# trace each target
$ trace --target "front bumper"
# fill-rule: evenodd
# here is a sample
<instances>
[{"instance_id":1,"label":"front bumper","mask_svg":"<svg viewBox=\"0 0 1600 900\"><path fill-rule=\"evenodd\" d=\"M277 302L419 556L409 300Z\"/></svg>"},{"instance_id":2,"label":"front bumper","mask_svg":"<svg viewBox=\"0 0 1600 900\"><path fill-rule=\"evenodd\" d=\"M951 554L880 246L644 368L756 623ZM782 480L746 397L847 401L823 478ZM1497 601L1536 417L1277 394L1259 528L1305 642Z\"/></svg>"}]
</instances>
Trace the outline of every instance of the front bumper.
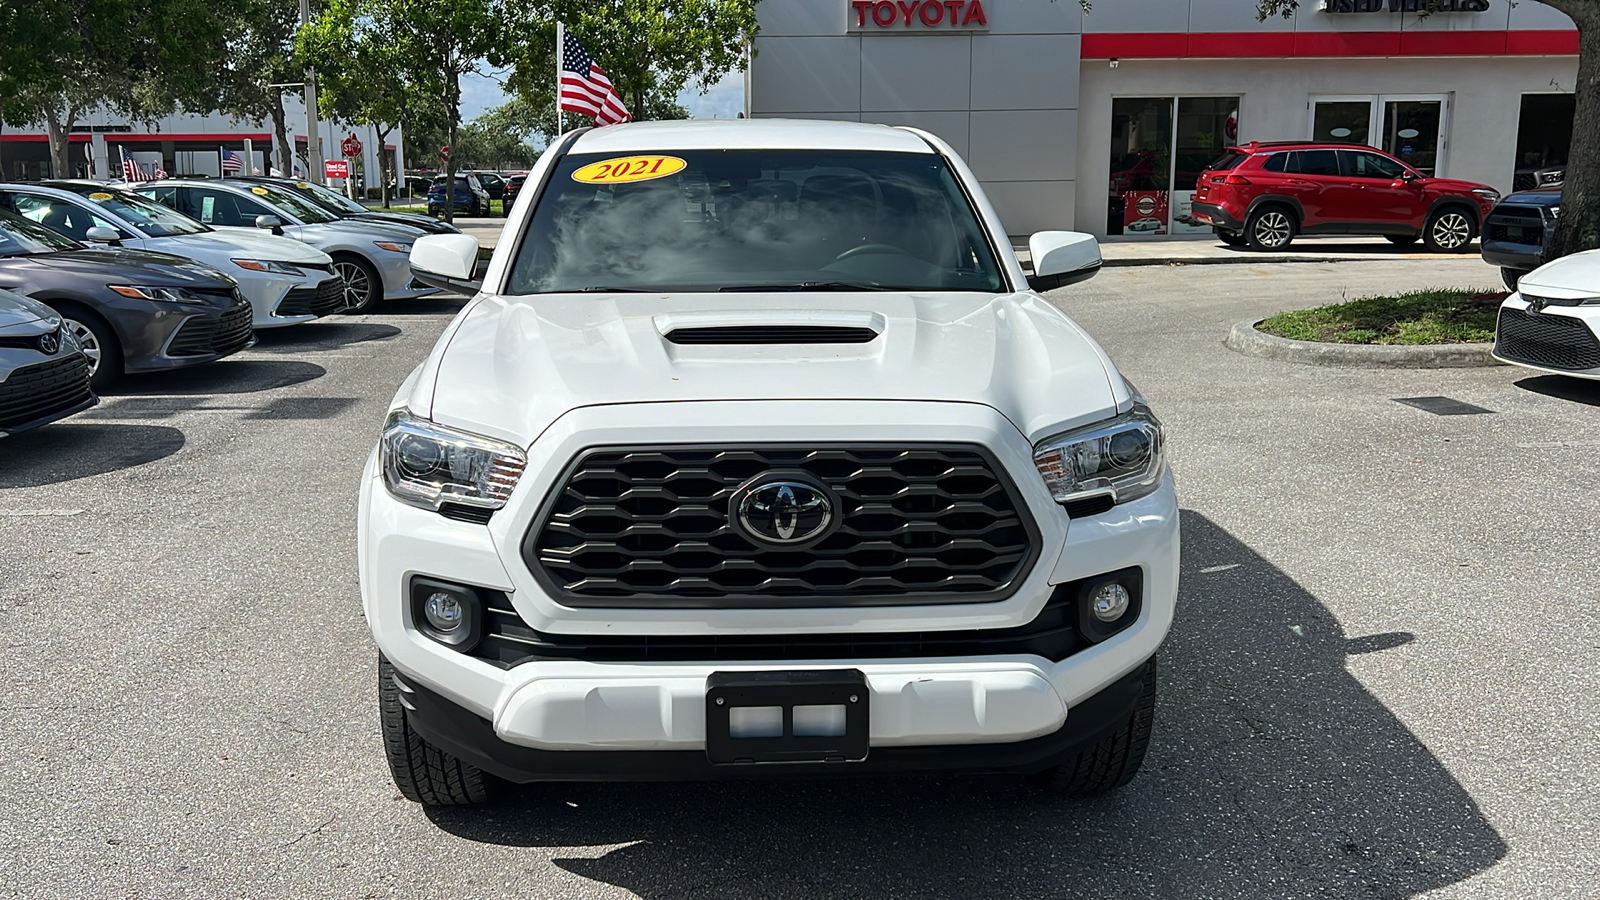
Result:
<instances>
[{"instance_id":1,"label":"front bumper","mask_svg":"<svg viewBox=\"0 0 1600 900\"><path fill-rule=\"evenodd\" d=\"M866 759L859 762L787 765L713 765L701 749L673 749L630 752L603 750L550 750L503 741L490 723L440 694L403 676L395 676L405 702L407 722L429 743L485 771L514 782L559 781L677 781L783 777L796 778L951 772L990 774L1012 773L1031 774L1047 768L1064 756L1126 725L1139 702L1148 667L1137 668L1075 705L1058 728L1030 739L1002 743L901 746L874 746Z\"/></svg>"},{"instance_id":2,"label":"front bumper","mask_svg":"<svg viewBox=\"0 0 1600 900\"><path fill-rule=\"evenodd\" d=\"M1170 473L1155 493L1098 515L1069 521L1032 469L1031 447L1009 422L991 409L970 404L862 402L772 403L767 419L791 424L756 433L741 403L656 404L587 408L569 413L530 448L527 472L508 504L486 524L453 520L394 501L379 480L375 453L363 479L358 545L364 608L377 645L410 685L433 692L487 725L500 743L549 752L703 751L705 680L714 671L857 668L866 674L871 692L873 748L1023 743L1061 732L1073 709L1146 663L1171 628L1177 589L1179 512ZM563 606L544 590L523 561L519 548L542 500L578 449L601 442L666 443L686 440L831 441L839 437L859 441L949 440L983 444L1011 474L1038 526L1041 556L1012 595L998 601L907 606L703 609L683 608L580 608ZM571 635L808 635L1013 628L1032 623L1060 584L1131 567L1142 570L1144 589L1139 619L1120 633L1059 660L1027 654L919 658L634 662L542 660L505 667L450 649L420 634L412 621L407 586L415 575L504 592L524 624L542 632Z\"/></svg>"},{"instance_id":3,"label":"front bumper","mask_svg":"<svg viewBox=\"0 0 1600 900\"><path fill-rule=\"evenodd\" d=\"M1528 302L1517 292L1502 302L1492 353L1495 358L1507 363L1540 371L1580 378L1600 380L1600 306L1546 306L1530 313Z\"/></svg>"},{"instance_id":4,"label":"front bumper","mask_svg":"<svg viewBox=\"0 0 1600 900\"><path fill-rule=\"evenodd\" d=\"M408 255L383 251L372 255L371 260L379 271L383 287L383 296L385 300L410 299L438 293L437 288L421 284L413 280Z\"/></svg>"},{"instance_id":5,"label":"front bumper","mask_svg":"<svg viewBox=\"0 0 1600 900\"><path fill-rule=\"evenodd\" d=\"M1534 270L1542 264L1542 246L1493 240L1484 237L1480 244L1482 258L1491 265L1526 272Z\"/></svg>"},{"instance_id":6,"label":"front bumper","mask_svg":"<svg viewBox=\"0 0 1600 900\"><path fill-rule=\"evenodd\" d=\"M252 328L257 329L268 329L304 323L319 318L314 314L280 314L280 308L291 290L315 290L320 282L330 277L328 271L313 269L301 275L295 276L272 273L257 273L246 270L232 275L238 283L240 292L250 301L252 308Z\"/></svg>"}]
</instances>

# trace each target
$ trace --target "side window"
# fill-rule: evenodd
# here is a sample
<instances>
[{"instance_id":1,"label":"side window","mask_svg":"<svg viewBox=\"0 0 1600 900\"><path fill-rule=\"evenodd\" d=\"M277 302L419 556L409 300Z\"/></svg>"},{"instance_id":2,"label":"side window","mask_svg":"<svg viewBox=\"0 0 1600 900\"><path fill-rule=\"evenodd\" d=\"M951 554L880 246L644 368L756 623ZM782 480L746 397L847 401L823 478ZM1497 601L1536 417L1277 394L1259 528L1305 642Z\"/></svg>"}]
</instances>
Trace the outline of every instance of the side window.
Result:
<instances>
[{"instance_id":1,"label":"side window","mask_svg":"<svg viewBox=\"0 0 1600 900\"><path fill-rule=\"evenodd\" d=\"M1290 154L1286 153L1277 153L1271 155L1262 165L1262 169L1269 172L1282 173L1286 172L1286 164Z\"/></svg>"},{"instance_id":2,"label":"side window","mask_svg":"<svg viewBox=\"0 0 1600 900\"><path fill-rule=\"evenodd\" d=\"M170 186L143 188L136 191L140 195L174 209L179 209L178 194L178 188Z\"/></svg>"},{"instance_id":3,"label":"side window","mask_svg":"<svg viewBox=\"0 0 1600 900\"><path fill-rule=\"evenodd\" d=\"M1400 178L1404 169L1399 163L1375 153L1360 151L1340 151L1341 162L1343 166L1345 176L1391 180Z\"/></svg>"},{"instance_id":4,"label":"side window","mask_svg":"<svg viewBox=\"0 0 1600 900\"><path fill-rule=\"evenodd\" d=\"M77 240L86 240L88 230L92 227L104 227L114 229L120 238L132 237L108 220L71 202L55 197L22 193L13 194L14 207L18 213L58 233Z\"/></svg>"},{"instance_id":5,"label":"side window","mask_svg":"<svg viewBox=\"0 0 1600 900\"><path fill-rule=\"evenodd\" d=\"M203 223L216 226L254 227L256 216L272 214L265 207L249 199L237 196L229 192L203 188L185 188L185 212Z\"/></svg>"},{"instance_id":6,"label":"side window","mask_svg":"<svg viewBox=\"0 0 1600 900\"><path fill-rule=\"evenodd\" d=\"M1332 150L1303 150L1297 152L1300 174L1318 176L1339 176L1341 173L1336 151Z\"/></svg>"}]
</instances>

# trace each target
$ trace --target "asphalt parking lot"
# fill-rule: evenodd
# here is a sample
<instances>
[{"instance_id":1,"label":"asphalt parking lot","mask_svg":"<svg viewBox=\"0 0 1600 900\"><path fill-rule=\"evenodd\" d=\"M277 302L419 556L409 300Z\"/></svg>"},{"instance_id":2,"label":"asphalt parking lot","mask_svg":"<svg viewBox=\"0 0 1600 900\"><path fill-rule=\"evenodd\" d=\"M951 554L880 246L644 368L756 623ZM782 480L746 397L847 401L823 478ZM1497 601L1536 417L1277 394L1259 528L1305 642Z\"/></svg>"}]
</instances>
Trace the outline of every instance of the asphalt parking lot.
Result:
<instances>
[{"instance_id":1,"label":"asphalt parking lot","mask_svg":"<svg viewBox=\"0 0 1600 900\"><path fill-rule=\"evenodd\" d=\"M131 379L93 411L0 443L0 626L6 644L0 705L0 895L35 897L1162 897L1594 897L1600 862L1600 519L1597 514L1600 386L1511 369L1401 370L1324 369L1243 357L1222 346L1228 326L1247 317L1369 293L1441 285L1497 287L1496 271L1472 260L1120 268L1051 296L1102 342L1166 420L1185 515L1181 612L1165 651L1154 744L1142 774L1124 791L1091 802L1042 797L1007 779L955 778L798 784L550 785L522 789L511 803L487 809L428 811L400 799L383 764L374 697L375 653L359 611L354 557L355 487L390 395L464 301L434 298L266 335L256 348L206 369ZM1440 416L1395 400L1437 395L1475 405L1485 413Z\"/></svg>"}]
</instances>

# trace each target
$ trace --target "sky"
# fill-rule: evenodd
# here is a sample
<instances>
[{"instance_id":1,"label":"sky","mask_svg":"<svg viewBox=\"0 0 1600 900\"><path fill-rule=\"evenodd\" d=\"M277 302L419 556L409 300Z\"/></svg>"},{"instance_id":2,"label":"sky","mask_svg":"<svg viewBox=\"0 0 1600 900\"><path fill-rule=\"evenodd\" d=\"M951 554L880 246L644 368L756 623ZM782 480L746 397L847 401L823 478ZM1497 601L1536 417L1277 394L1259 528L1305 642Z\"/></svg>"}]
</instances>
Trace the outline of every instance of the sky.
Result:
<instances>
[{"instance_id":1,"label":"sky","mask_svg":"<svg viewBox=\"0 0 1600 900\"><path fill-rule=\"evenodd\" d=\"M678 101L688 108L692 118L734 118L743 110L744 96L744 77L742 72L734 72L712 85L703 96L693 86L680 93ZM470 121L488 109L503 103L507 98L494 70L489 70L484 74L469 74L462 79L462 121Z\"/></svg>"}]
</instances>

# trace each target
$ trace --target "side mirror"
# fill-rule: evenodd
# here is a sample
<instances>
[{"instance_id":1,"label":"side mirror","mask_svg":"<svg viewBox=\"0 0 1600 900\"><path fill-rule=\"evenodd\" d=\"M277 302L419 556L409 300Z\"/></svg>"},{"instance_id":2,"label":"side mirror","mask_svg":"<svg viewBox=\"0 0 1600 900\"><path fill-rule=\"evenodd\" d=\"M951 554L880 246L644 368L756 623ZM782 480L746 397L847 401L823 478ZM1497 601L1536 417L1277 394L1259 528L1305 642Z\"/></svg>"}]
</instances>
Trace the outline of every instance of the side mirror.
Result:
<instances>
[{"instance_id":1,"label":"side mirror","mask_svg":"<svg viewBox=\"0 0 1600 900\"><path fill-rule=\"evenodd\" d=\"M1062 231L1046 231L1033 234L1028 241L1034 272L1028 278L1029 287L1039 293L1087 280L1101 269L1102 261L1097 241L1091 234Z\"/></svg>"},{"instance_id":2,"label":"side mirror","mask_svg":"<svg viewBox=\"0 0 1600 900\"><path fill-rule=\"evenodd\" d=\"M479 248L478 240L474 236L463 234L423 235L414 241L409 257L412 273L420 281L445 290L472 295L482 288L482 282L474 278Z\"/></svg>"},{"instance_id":3,"label":"side mirror","mask_svg":"<svg viewBox=\"0 0 1600 900\"><path fill-rule=\"evenodd\" d=\"M120 235L115 229L103 226L92 226L85 233L86 240L90 242L103 243L121 247Z\"/></svg>"},{"instance_id":4,"label":"side mirror","mask_svg":"<svg viewBox=\"0 0 1600 900\"><path fill-rule=\"evenodd\" d=\"M254 224L256 228L260 229L267 230L276 235L283 235L282 222L278 217L273 215L260 215L255 218Z\"/></svg>"}]
</instances>

